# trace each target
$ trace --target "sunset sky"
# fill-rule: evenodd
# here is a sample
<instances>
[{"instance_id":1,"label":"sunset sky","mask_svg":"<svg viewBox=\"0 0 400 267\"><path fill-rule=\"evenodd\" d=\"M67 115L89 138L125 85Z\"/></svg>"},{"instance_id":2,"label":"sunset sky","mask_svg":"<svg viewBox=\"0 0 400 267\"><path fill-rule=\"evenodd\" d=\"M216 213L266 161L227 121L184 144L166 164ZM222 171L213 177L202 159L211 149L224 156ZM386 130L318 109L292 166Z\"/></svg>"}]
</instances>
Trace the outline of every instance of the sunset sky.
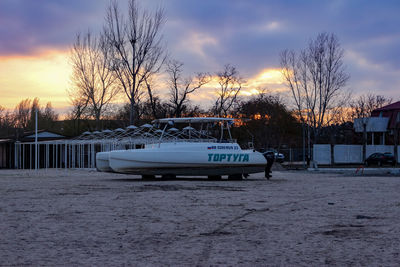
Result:
<instances>
[{"instance_id":1,"label":"sunset sky","mask_svg":"<svg viewBox=\"0 0 400 267\"><path fill-rule=\"evenodd\" d=\"M345 52L344 62L351 77L347 87L356 95L367 93L381 94L400 101L400 1L336 0L281 0L277 1L259 0L138 0L142 6L151 9L161 5L165 9L166 23L162 31L167 48L171 57L184 63L185 73L189 75L199 72L215 72L221 70L225 64L229 63L237 67L241 75L247 82L242 95L252 95L259 89L282 92L285 97L285 87L282 83L279 68L279 53L285 48L298 50L305 47L309 40L321 32L336 33ZM43 105L49 101L62 113L69 105L66 89L70 86L70 66L68 58L70 48L77 33L91 29L96 32L102 28L108 0L0 0L0 105L12 110L21 99L38 97ZM204 103L213 98L213 88L207 88L191 99L195 102ZM121 5L127 2L120 0Z\"/></svg>"}]
</instances>

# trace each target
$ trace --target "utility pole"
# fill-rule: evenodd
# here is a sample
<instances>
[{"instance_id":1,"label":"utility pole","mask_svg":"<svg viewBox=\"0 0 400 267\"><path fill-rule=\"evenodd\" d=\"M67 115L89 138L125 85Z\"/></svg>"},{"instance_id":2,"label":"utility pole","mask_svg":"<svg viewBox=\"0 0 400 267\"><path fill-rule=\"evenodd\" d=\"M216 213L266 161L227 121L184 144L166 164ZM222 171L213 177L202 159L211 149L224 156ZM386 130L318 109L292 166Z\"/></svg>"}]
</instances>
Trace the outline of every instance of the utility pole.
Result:
<instances>
[{"instance_id":1,"label":"utility pole","mask_svg":"<svg viewBox=\"0 0 400 267\"><path fill-rule=\"evenodd\" d=\"M311 142L310 125L311 121L309 111L307 111L307 143L307 163L308 167L312 167L310 166L311 158Z\"/></svg>"},{"instance_id":2,"label":"utility pole","mask_svg":"<svg viewBox=\"0 0 400 267\"><path fill-rule=\"evenodd\" d=\"M303 145L302 143L303 147L303 168L306 169L305 156L305 131L304 120L302 123L302 132L303 142L302 141Z\"/></svg>"},{"instance_id":3,"label":"utility pole","mask_svg":"<svg viewBox=\"0 0 400 267\"><path fill-rule=\"evenodd\" d=\"M399 128L400 122L398 122L395 124L394 131L394 150L395 162L395 166L397 166L399 155L398 146L399 132Z\"/></svg>"},{"instance_id":4,"label":"utility pole","mask_svg":"<svg viewBox=\"0 0 400 267\"><path fill-rule=\"evenodd\" d=\"M38 170L39 165L38 162L38 109L35 109L35 170Z\"/></svg>"},{"instance_id":5,"label":"utility pole","mask_svg":"<svg viewBox=\"0 0 400 267\"><path fill-rule=\"evenodd\" d=\"M367 125L367 120L366 118L362 118L363 128L363 164L365 164L366 156L366 149L367 137L367 133L366 129Z\"/></svg>"}]
</instances>

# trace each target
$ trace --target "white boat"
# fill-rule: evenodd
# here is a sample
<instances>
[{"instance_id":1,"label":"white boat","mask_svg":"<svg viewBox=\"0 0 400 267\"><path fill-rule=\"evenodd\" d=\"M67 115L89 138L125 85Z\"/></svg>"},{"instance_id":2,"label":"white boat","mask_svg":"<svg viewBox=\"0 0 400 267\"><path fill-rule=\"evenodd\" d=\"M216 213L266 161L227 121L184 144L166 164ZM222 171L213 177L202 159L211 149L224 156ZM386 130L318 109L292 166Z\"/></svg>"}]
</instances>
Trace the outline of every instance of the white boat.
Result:
<instances>
[{"instance_id":1,"label":"white boat","mask_svg":"<svg viewBox=\"0 0 400 267\"><path fill-rule=\"evenodd\" d=\"M109 161L109 152L98 152L96 155L96 167L98 171L103 172L113 172L113 170L110 166Z\"/></svg>"},{"instance_id":2,"label":"white boat","mask_svg":"<svg viewBox=\"0 0 400 267\"><path fill-rule=\"evenodd\" d=\"M228 175L232 178L240 178L244 175L251 173L255 173L264 171L267 161L262 154L252 149L244 150L231 138L229 124L233 122L233 119L223 118L171 118L152 121L156 124L166 124L158 142L144 145L144 149L119 150L104 152L97 157L97 161L102 166L98 170L107 169L107 163L114 172L136 174L144 177L152 177L156 175L160 175L174 177L177 175L208 176L211 178L220 178L221 175ZM216 123L221 125L221 139L206 137L202 133L209 131L205 129L196 130L190 126L194 123ZM163 133L167 131L167 127L178 123L182 123L189 124L184 134L180 133L176 136L185 136L185 139L171 138L163 139ZM227 140L222 140L224 128L226 129L230 138ZM108 164L106 161L108 155Z\"/></svg>"}]
</instances>

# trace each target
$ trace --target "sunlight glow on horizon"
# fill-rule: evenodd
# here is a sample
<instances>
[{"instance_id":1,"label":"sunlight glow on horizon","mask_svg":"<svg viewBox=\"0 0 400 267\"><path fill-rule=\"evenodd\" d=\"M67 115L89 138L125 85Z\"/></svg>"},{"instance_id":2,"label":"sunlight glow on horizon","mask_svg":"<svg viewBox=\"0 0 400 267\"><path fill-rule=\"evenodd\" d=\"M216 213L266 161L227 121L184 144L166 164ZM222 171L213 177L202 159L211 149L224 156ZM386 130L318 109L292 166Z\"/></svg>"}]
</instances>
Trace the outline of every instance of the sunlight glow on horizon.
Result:
<instances>
[{"instance_id":1,"label":"sunlight glow on horizon","mask_svg":"<svg viewBox=\"0 0 400 267\"><path fill-rule=\"evenodd\" d=\"M69 50L43 49L29 55L6 55L0 56L0 90L2 95L0 99L0 106L12 111L20 101L28 98L30 99L39 98L41 106L45 106L47 102L51 102L54 109L61 115L65 114L71 106L68 97L67 90L71 85L70 78L72 70L69 61ZM239 95L245 97L256 95L266 89L270 92L279 92L284 90L283 80L280 69L272 68L265 68L251 77L246 78ZM217 96L219 85L216 76L213 76L211 82L205 86L195 94L189 97L195 104L207 105L212 106ZM157 91L166 101L168 97L168 86L165 82L165 75L161 74L157 76L156 80L160 80ZM120 99L116 102L120 103L127 102L124 94L122 94Z\"/></svg>"},{"instance_id":2,"label":"sunlight glow on horizon","mask_svg":"<svg viewBox=\"0 0 400 267\"><path fill-rule=\"evenodd\" d=\"M266 68L253 77L249 78L243 87L241 94L248 96L255 95L264 89L275 91L282 91L286 90L283 79L282 73L280 69L272 68Z\"/></svg>"},{"instance_id":3,"label":"sunlight glow on horizon","mask_svg":"<svg viewBox=\"0 0 400 267\"><path fill-rule=\"evenodd\" d=\"M247 97L255 96L264 91L271 93L278 93L285 92L289 89L284 85L284 80L280 69L274 68L263 68L260 72L253 76L246 79L244 84L243 84L238 96ZM211 82L204 86L204 88L196 92L196 98L192 97L191 99L198 104L200 103L210 107L214 104L213 100L215 101L216 97L217 97L216 93L220 86L218 83L217 77L213 75Z\"/></svg>"},{"instance_id":4,"label":"sunlight glow on horizon","mask_svg":"<svg viewBox=\"0 0 400 267\"><path fill-rule=\"evenodd\" d=\"M42 106L48 102L51 102L53 107L62 109L70 106L66 90L70 84L71 67L68 62L68 58L69 50L41 49L30 55L6 55L0 56L0 88L1 92L0 105L10 110L14 109L17 104L22 100L28 98L32 99L38 97Z\"/></svg>"}]
</instances>

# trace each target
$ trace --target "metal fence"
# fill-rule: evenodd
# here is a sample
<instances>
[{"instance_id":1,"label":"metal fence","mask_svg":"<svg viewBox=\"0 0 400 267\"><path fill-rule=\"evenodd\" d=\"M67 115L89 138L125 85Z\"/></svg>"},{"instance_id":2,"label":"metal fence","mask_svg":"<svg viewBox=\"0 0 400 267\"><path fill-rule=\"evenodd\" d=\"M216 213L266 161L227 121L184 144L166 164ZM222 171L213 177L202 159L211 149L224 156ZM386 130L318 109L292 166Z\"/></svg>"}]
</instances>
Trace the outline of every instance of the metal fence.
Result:
<instances>
[{"instance_id":1,"label":"metal fence","mask_svg":"<svg viewBox=\"0 0 400 267\"><path fill-rule=\"evenodd\" d=\"M191 127L186 127L181 130L175 128L171 128L167 131L162 131L149 124L145 124L139 127L133 126L129 126L125 129L105 130L101 132L86 132L75 138L67 140L60 140L33 142L15 142L12 155L14 162L14 168L19 169L60 168L96 168L96 153L101 152L115 150L137 149L142 148L147 144L160 142L161 138L165 142L169 141L176 142L183 142L187 140L201 142L201 141L216 142L217 139L210 137L204 132L198 131Z\"/></svg>"},{"instance_id":2,"label":"metal fence","mask_svg":"<svg viewBox=\"0 0 400 267\"><path fill-rule=\"evenodd\" d=\"M334 164L356 164L363 163L363 145L337 145L331 146L330 144L315 144L313 147L313 161L319 164L332 164L332 159ZM379 152L383 153L387 152L394 153L394 146L386 145L366 145L366 157L367 157L374 153ZM397 158L397 162L400 163L400 155L398 152ZM400 151L400 146L398 146L396 151ZM333 146L333 160L332 157L332 148Z\"/></svg>"}]
</instances>

